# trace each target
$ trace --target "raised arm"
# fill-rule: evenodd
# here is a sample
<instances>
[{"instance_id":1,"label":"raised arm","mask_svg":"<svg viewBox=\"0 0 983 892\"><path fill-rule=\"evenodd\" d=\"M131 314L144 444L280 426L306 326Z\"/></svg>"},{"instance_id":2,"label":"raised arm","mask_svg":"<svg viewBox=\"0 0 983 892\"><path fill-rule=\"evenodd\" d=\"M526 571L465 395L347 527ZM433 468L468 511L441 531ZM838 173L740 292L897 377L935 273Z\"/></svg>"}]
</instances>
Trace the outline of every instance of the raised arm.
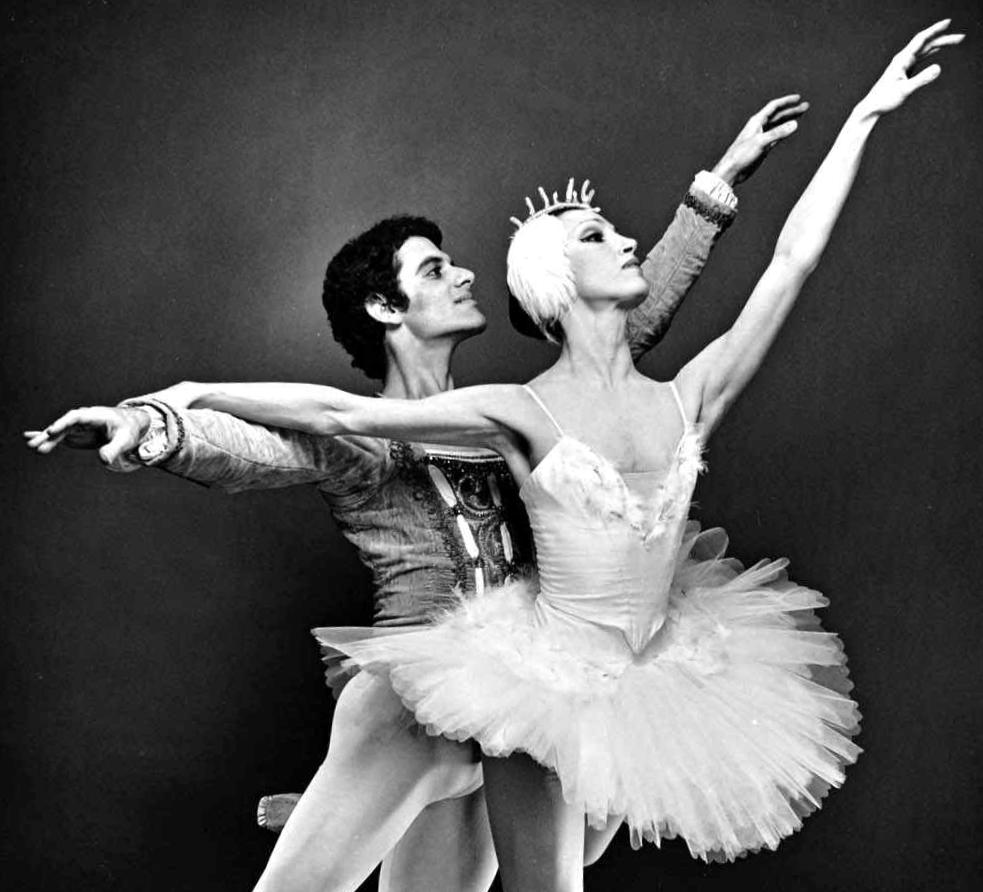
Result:
<instances>
[{"instance_id":1,"label":"raised arm","mask_svg":"<svg viewBox=\"0 0 983 892\"><path fill-rule=\"evenodd\" d=\"M950 20L944 20L917 34L891 62L867 95L854 108L829 151L790 214L780 234L772 260L731 329L706 348L681 371L678 380L684 392L700 403L699 417L712 429L760 366L807 279L817 265L852 186L869 134L882 115L900 106L916 90L937 78L940 66L932 65L910 78L908 72L919 61L945 46L961 42L963 34L944 34Z\"/></svg>"},{"instance_id":2,"label":"raised arm","mask_svg":"<svg viewBox=\"0 0 983 892\"><path fill-rule=\"evenodd\" d=\"M737 211L737 200L732 187L746 179L756 170L772 148L794 131L793 121L807 111L808 105L796 94L775 99L751 117L712 170L698 173L665 233L643 261L642 272L649 284L649 291L645 301L629 314L627 333L633 358L637 360L663 338L683 300L699 276L719 236L732 223Z\"/></svg>"}]
</instances>

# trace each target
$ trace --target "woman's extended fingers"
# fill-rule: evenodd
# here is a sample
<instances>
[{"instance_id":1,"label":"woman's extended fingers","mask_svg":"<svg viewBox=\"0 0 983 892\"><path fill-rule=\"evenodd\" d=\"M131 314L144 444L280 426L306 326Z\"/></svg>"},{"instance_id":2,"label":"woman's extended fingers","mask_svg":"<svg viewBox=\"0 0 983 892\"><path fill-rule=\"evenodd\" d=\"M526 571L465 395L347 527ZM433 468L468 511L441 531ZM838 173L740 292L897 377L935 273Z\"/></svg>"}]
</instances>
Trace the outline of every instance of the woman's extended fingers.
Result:
<instances>
[{"instance_id":1,"label":"woman's extended fingers","mask_svg":"<svg viewBox=\"0 0 983 892\"><path fill-rule=\"evenodd\" d=\"M932 54L944 47L960 43L966 37L964 33L944 34L951 23L951 19L944 19L932 25L915 35L912 39L896 57L897 61L907 70L920 59Z\"/></svg>"},{"instance_id":2,"label":"woman's extended fingers","mask_svg":"<svg viewBox=\"0 0 983 892\"><path fill-rule=\"evenodd\" d=\"M965 33L954 33L939 36L926 44L919 55L921 56L933 53L946 46L955 45L962 42L965 37Z\"/></svg>"},{"instance_id":3,"label":"woman's extended fingers","mask_svg":"<svg viewBox=\"0 0 983 892\"><path fill-rule=\"evenodd\" d=\"M917 90L932 82L939 76L941 69L939 65L934 64L927 67L916 75L908 78L906 86L908 96Z\"/></svg>"},{"instance_id":4,"label":"woman's extended fingers","mask_svg":"<svg viewBox=\"0 0 983 892\"><path fill-rule=\"evenodd\" d=\"M944 32L951 23L951 18L945 18L916 33L901 51L896 55L899 60L906 60L907 65L915 60L919 52L936 37Z\"/></svg>"}]
</instances>

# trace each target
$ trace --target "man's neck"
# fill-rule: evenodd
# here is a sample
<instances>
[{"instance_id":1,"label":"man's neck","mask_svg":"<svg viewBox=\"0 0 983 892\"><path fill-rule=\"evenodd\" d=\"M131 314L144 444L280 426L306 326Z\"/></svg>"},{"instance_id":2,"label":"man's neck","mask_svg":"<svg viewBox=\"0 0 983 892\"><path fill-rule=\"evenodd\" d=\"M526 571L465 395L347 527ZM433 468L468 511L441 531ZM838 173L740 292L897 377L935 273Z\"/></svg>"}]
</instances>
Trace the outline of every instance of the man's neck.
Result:
<instances>
[{"instance_id":1,"label":"man's neck","mask_svg":"<svg viewBox=\"0 0 983 892\"><path fill-rule=\"evenodd\" d=\"M456 344L443 341L436 344L414 344L408 348L403 344L396 350L387 345L387 368L381 395L388 398L420 399L453 389L454 383L450 367L453 354Z\"/></svg>"}]
</instances>

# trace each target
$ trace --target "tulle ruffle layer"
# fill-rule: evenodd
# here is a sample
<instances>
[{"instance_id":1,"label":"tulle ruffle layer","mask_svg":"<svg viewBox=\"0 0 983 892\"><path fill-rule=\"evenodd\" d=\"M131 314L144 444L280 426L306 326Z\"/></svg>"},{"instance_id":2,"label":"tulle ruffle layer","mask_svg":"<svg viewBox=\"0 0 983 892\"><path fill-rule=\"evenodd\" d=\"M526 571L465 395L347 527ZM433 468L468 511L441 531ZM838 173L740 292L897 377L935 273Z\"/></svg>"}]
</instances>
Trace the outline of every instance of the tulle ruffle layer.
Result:
<instances>
[{"instance_id":1,"label":"tulle ruffle layer","mask_svg":"<svg viewBox=\"0 0 983 892\"><path fill-rule=\"evenodd\" d=\"M664 626L642 653L632 653L616 630L543 617L532 583L518 582L463 601L429 626L412 629L315 629L336 676L339 652L347 657L348 669L360 668L385 676L416 719L429 733L477 741L486 755L501 756L521 750L557 774L567 801L582 806L593 825L622 815L630 827L633 844L681 836L695 857L724 860L764 847L771 849L801 826L802 817L818 807L827 789L843 782L844 768L861 752L851 739L859 729L859 708L846 695L850 688L842 645L836 635L822 631L813 609L826 605L822 594L787 581L784 561L763 561L747 569L725 554L727 535L718 529L702 532L691 522L683 539Z\"/></svg>"}]
</instances>

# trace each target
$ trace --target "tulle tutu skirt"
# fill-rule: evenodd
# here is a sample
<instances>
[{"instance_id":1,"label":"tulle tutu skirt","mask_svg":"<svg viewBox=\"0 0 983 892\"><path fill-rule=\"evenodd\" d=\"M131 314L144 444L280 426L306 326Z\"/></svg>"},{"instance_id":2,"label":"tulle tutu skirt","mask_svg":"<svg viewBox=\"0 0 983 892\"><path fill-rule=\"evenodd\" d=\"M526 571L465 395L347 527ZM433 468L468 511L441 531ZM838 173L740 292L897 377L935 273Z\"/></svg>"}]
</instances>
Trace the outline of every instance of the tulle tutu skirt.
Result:
<instances>
[{"instance_id":1,"label":"tulle tutu skirt","mask_svg":"<svg viewBox=\"0 0 983 892\"><path fill-rule=\"evenodd\" d=\"M632 653L618 631L580 622L543 620L532 581L521 581L457 602L428 626L409 629L326 628L313 630L324 647L330 675L337 677L340 655L348 672L359 668L385 676L417 721L431 734L476 741L487 755L504 756L521 750L557 774L566 800L582 808L594 826L621 815L629 826L633 844L682 836L694 856L710 860L728 860L763 847L774 849L844 776L844 769L861 751L850 739L859 729L859 710L850 698L843 646L836 635L823 631L813 610L828 603L820 593L787 581L784 561L763 561L747 569L726 554L727 535L719 528L702 532L690 522L679 554L665 623L644 652Z\"/></svg>"}]
</instances>

